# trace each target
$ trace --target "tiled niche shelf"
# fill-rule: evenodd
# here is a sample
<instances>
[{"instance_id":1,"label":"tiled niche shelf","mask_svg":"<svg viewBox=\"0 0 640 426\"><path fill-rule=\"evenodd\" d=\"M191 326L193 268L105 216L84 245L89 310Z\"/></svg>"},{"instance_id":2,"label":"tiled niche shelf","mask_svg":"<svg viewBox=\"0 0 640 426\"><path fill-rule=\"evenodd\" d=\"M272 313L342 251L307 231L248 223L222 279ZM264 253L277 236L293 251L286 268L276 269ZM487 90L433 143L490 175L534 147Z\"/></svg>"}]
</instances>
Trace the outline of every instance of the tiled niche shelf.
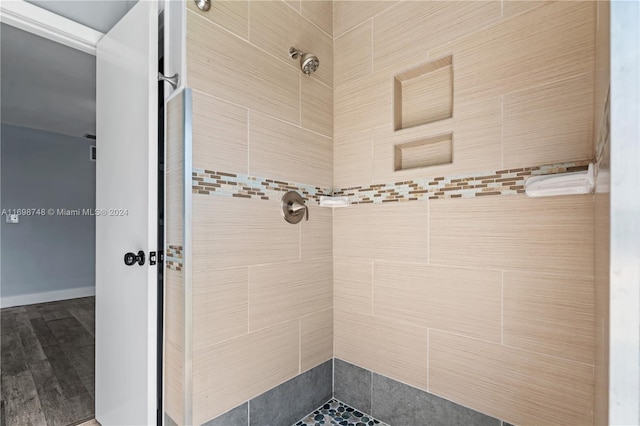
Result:
<instances>
[{"instance_id":1,"label":"tiled niche shelf","mask_svg":"<svg viewBox=\"0 0 640 426\"><path fill-rule=\"evenodd\" d=\"M412 69L395 76L394 81L394 127L396 131L426 124L452 117L453 107L453 75L452 56L447 56Z\"/></svg>"},{"instance_id":2,"label":"tiled niche shelf","mask_svg":"<svg viewBox=\"0 0 640 426\"><path fill-rule=\"evenodd\" d=\"M450 133L431 137L394 146L394 170L396 171L412 169L444 164L452 163L453 157L452 142L453 144L453 134Z\"/></svg>"}]
</instances>

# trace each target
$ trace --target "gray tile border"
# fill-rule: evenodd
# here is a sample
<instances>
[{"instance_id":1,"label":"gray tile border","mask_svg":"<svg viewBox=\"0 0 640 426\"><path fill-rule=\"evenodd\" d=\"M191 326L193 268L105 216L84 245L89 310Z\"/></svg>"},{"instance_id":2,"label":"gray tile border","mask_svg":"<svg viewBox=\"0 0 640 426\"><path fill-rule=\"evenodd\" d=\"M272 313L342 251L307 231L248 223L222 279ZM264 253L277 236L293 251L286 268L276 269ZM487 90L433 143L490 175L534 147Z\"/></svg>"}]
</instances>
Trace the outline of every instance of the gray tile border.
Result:
<instances>
[{"instance_id":1,"label":"gray tile border","mask_svg":"<svg viewBox=\"0 0 640 426\"><path fill-rule=\"evenodd\" d=\"M455 403L373 372L372 399L372 415L382 421L398 426L415 426L419 425L438 426L454 426L463 425L486 426L501 426L501 421Z\"/></svg>"},{"instance_id":2,"label":"gray tile border","mask_svg":"<svg viewBox=\"0 0 640 426\"><path fill-rule=\"evenodd\" d=\"M165 426L177 426L177 423L170 417L168 413L165 412L164 415L164 422Z\"/></svg>"},{"instance_id":3,"label":"gray tile border","mask_svg":"<svg viewBox=\"0 0 640 426\"><path fill-rule=\"evenodd\" d=\"M322 364L272 389L253 399L249 403L249 424L256 426L280 426L293 424L332 398L332 360L328 360Z\"/></svg>"},{"instance_id":4,"label":"gray tile border","mask_svg":"<svg viewBox=\"0 0 640 426\"><path fill-rule=\"evenodd\" d=\"M202 426L246 426L249 424L248 411L249 411L247 401L241 405L236 407L229 411L203 424Z\"/></svg>"},{"instance_id":5,"label":"gray tile border","mask_svg":"<svg viewBox=\"0 0 640 426\"><path fill-rule=\"evenodd\" d=\"M334 382L333 397L357 409L371 414L371 398L372 372L368 370L336 358L334 358Z\"/></svg>"}]
</instances>

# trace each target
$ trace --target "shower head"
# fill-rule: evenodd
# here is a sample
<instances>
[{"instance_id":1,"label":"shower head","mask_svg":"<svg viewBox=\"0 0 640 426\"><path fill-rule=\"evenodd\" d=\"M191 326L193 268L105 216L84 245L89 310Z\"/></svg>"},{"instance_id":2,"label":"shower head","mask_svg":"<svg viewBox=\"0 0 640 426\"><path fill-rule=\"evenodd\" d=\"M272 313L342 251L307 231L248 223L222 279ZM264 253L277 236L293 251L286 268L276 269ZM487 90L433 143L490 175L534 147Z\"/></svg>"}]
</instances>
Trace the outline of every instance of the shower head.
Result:
<instances>
[{"instance_id":1,"label":"shower head","mask_svg":"<svg viewBox=\"0 0 640 426\"><path fill-rule=\"evenodd\" d=\"M300 58L300 65L301 69L305 74L309 75L317 70L319 66L319 62L318 58L314 55L310 53L305 53L300 51L293 47L290 47L289 54L293 60L294 59Z\"/></svg>"}]
</instances>

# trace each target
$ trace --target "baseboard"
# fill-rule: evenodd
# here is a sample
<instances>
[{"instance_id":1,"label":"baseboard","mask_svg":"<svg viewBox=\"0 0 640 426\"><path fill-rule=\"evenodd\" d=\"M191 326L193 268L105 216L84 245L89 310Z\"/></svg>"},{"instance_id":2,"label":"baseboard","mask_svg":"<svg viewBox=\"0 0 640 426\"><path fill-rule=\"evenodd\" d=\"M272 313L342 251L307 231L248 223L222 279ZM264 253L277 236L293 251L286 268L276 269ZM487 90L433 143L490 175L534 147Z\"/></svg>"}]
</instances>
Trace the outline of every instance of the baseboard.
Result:
<instances>
[{"instance_id":1,"label":"baseboard","mask_svg":"<svg viewBox=\"0 0 640 426\"><path fill-rule=\"evenodd\" d=\"M83 287L46 292L12 296L0 297L0 308L4 308L27 305L39 303L44 303L53 301L70 299L91 296L95 296L95 286Z\"/></svg>"}]
</instances>

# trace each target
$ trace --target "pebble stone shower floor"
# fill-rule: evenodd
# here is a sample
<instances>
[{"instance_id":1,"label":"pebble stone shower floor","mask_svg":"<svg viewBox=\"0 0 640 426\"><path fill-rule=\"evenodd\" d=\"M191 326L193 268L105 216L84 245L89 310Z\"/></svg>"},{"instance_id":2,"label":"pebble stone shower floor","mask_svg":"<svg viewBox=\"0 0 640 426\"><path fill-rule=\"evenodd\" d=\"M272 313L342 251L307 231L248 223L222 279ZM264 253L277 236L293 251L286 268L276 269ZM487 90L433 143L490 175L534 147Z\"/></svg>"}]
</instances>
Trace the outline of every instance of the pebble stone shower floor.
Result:
<instances>
[{"instance_id":1,"label":"pebble stone shower floor","mask_svg":"<svg viewBox=\"0 0 640 426\"><path fill-rule=\"evenodd\" d=\"M332 399L308 415L303 419L294 424L293 426L308 426L329 425L352 426L371 426L375 425L384 426L390 426L367 414L353 408L335 399Z\"/></svg>"}]
</instances>

